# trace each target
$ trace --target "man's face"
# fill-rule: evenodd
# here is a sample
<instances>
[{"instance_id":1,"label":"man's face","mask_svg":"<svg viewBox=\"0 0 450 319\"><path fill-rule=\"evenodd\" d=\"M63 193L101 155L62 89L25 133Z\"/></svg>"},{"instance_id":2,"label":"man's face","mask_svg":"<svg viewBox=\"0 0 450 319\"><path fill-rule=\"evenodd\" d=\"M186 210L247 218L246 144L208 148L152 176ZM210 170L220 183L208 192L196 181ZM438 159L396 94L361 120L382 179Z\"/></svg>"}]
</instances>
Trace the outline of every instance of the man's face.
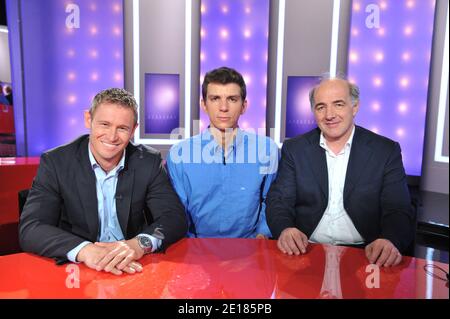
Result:
<instances>
[{"instance_id":1,"label":"man's face","mask_svg":"<svg viewBox=\"0 0 450 319\"><path fill-rule=\"evenodd\" d=\"M237 127L239 118L245 112L247 105L247 100L243 101L240 94L241 92L239 85L235 83L224 84L214 83L210 83L207 87L207 93L206 100L202 100L202 106L204 110L208 115L210 120L211 126L222 131L229 128L233 129Z\"/></svg>"},{"instance_id":2,"label":"man's face","mask_svg":"<svg viewBox=\"0 0 450 319\"><path fill-rule=\"evenodd\" d=\"M348 84L344 80L338 79L334 79L323 82L315 91L314 96L314 103L313 110L316 122L318 126L324 135L325 139L329 142L347 141L351 134L353 126L353 120L359 108L359 103L353 106L352 105Z\"/></svg>"},{"instance_id":3,"label":"man's face","mask_svg":"<svg viewBox=\"0 0 450 319\"><path fill-rule=\"evenodd\" d=\"M85 124L86 128L90 129L90 148L96 160L102 168L109 170L113 168L117 165L137 126L134 123L134 115L132 110L116 104L104 103L99 105L92 116L87 110L84 114Z\"/></svg>"}]
</instances>

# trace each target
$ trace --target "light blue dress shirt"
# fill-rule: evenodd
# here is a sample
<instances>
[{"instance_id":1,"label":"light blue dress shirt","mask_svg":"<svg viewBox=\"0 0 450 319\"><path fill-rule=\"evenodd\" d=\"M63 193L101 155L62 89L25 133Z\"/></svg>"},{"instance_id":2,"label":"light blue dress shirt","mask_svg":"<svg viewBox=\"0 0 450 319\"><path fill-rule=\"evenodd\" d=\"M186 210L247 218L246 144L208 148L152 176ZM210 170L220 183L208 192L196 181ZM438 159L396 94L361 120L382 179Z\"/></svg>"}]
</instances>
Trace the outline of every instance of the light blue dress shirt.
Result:
<instances>
[{"instance_id":1,"label":"light blue dress shirt","mask_svg":"<svg viewBox=\"0 0 450 319\"><path fill-rule=\"evenodd\" d=\"M271 236L266 220L265 209L265 199L270 186L276 175L279 155L278 148L270 138L243 131L238 129L235 139L226 152L214 139L208 128L201 134L180 142L172 147L167 157L167 166L172 183L186 210L189 222L188 237L218 237L251 238L259 234Z\"/></svg>"},{"instance_id":2,"label":"light blue dress shirt","mask_svg":"<svg viewBox=\"0 0 450 319\"><path fill-rule=\"evenodd\" d=\"M117 166L107 173L106 173L96 161L92 153L89 144L88 146L89 158L96 177L96 189L98 208L98 216L100 229L97 240L99 242L114 242L124 240L124 236L119 223L117 215L115 196L119 173L123 169L125 161L125 150ZM71 262L76 262L76 257L80 250L91 242L85 241L67 253L67 257ZM152 236L145 234L141 234L149 237L151 239L153 247L152 251L156 250L161 245L161 240L157 239Z\"/></svg>"}]
</instances>

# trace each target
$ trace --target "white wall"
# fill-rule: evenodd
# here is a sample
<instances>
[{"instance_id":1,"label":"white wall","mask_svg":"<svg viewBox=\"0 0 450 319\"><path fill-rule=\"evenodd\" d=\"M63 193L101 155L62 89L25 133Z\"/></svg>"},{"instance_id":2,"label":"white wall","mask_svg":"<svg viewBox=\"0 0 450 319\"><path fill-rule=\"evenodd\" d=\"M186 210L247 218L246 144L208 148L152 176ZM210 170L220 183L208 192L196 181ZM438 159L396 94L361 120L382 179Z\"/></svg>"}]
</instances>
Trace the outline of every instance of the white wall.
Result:
<instances>
[{"instance_id":1,"label":"white wall","mask_svg":"<svg viewBox=\"0 0 450 319\"><path fill-rule=\"evenodd\" d=\"M10 57L9 52L9 48L7 28L4 26L0 26L0 81L5 82L11 83Z\"/></svg>"}]
</instances>

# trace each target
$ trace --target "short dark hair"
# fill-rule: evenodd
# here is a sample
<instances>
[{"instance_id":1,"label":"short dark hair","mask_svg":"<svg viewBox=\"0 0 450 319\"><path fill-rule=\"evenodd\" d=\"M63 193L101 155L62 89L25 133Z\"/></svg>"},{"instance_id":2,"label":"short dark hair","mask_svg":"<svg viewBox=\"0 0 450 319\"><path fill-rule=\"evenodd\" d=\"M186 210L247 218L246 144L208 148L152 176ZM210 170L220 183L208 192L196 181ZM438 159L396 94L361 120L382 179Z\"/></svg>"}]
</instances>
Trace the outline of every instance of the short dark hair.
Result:
<instances>
[{"instance_id":1,"label":"short dark hair","mask_svg":"<svg viewBox=\"0 0 450 319\"><path fill-rule=\"evenodd\" d=\"M105 103L117 104L125 108L129 108L133 111L134 119L134 124L136 124L138 116L137 111L137 103L133 95L129 92L123 89L119 88L109 88L98 93L94 98L91 104L89 111L92 118L97 108L100 104Z\"/></svg>"},{"instance_id":2,"label":"short dark hair","mask_svg":"<svg viewBox=\"0 0 450 319\"><path fill-rule=\"evenodd\" d=\"M202 84L202 97L205 101L207 97L207 90L208 84L213 83L227 84L231 83L235 83L239 86L241 91L240 96L244 102L246 98L246 85L243 77L240 73L235 70L231 68L225 67L219 67L221 68L214 69L206 73L204 80Z\"/></svg>"}]
</instances>

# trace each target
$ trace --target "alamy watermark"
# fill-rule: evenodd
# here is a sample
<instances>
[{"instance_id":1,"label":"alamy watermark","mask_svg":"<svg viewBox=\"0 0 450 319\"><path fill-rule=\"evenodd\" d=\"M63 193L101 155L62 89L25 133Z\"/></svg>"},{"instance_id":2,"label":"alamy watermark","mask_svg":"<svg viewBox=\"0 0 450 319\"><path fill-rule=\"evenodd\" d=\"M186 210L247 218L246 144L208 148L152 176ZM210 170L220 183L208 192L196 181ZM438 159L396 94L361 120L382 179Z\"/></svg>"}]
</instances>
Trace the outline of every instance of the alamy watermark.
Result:
<instances>
[{"instance_id":1,"label":"alamy watermark","mask_svg":"<svg viewBox=\"0 0 450 319\"><path fill-rule=\"evenodd\" d=\"M227 157L227 163L248 164L260 164L260 174L272 174L276 173L278 167L279 150L273 139L266 137L266 128L261 128L255 129L249 127L244 130L240 130L239 135L240 143L245 144L240 146L238 151L232 156ZM215 151L218 144L212 135L222 136L225 141L231 141L230 145L238 141L235 136L236 132L230 128L221 132L214 128L209 128L211 135L203 134L196 135L187 142L182 142L173 149L170 154L171 161L175 164L186 163L205 164L218 163L222 163L222 158L215 155ZM178 128L173 130L170 135L170 139L177 140L184 138L184 128ZM273 129L269 130L273 135Z\"/></svg>"},{"instance_id":2,"label":"alamy watermark","mask_svg":"<svg viewBox=\"0 0 450 319\"><path fill-rule=\"evenodd\" d=\"M65 270L68 274L65 281L65 286L70 289L76 288L80 288L80 270L78 265L74 264L71 264L67 265Z\"/></svg>"},{"instance_id":3,"label":"alamy watermark","mask_svg":"<svg viewBox=\"0 0 450 319\"><path fill-rule=\"evenodd\" d=\"M371 289L376 288L380 288L380 268L378 265L374 264L370 264L366 266L365 272L370 274L366 276L365 284L366 288Z\"/></svg>"}]
</instances>

